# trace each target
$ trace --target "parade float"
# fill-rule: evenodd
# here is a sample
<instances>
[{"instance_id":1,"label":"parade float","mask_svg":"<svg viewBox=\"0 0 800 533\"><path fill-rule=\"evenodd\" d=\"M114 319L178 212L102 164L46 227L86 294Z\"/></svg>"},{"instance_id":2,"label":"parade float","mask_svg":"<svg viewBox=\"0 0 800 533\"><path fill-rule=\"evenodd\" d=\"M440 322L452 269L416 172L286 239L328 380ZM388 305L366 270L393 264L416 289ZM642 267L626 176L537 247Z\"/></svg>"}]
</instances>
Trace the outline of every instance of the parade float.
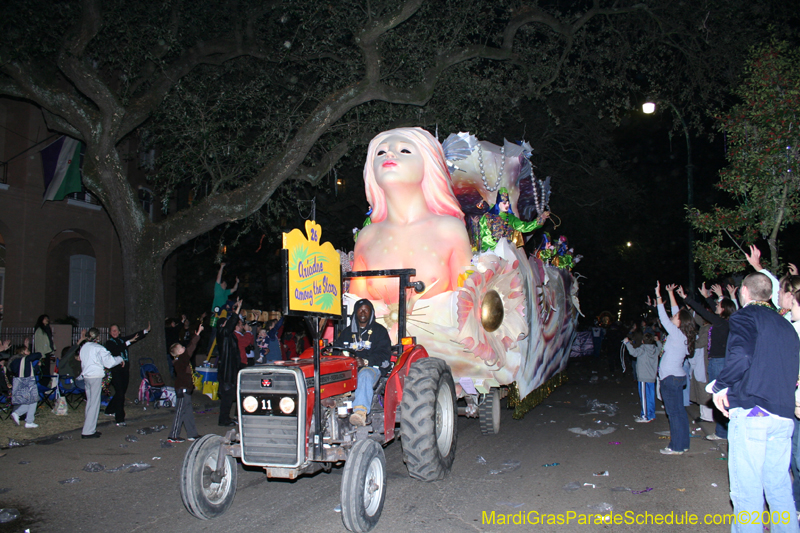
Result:
<instances>
[{"instance_id":1,"label":"parade float","mask_svg":"<svg viewBox=\"0 0 800 533\"><path fill-rule=\"evenodd\" d=\"M573 261L563 239L556 247L548 237L538 253L530 256L517 244L525 242L522 234L539 228L547 214L548 191L544 183L534 184L525 148L507 144L501 149L461 133L442 144L419 127L382 132L370 144L364 176L372 212L370 223L359 233L353 255L340 253L321 240L322 228L314 221L307 221L305 234L298 229L284 235L284 314L303 316L312 334L313 348L300 357L242 369L237 376L237 425L224 435L206 435L192 443L180 471L180 495L188 512L203 521L221 516L232 506L237 486L237 460L250 467L263 468L268 478L291 479L343 465L340 499L343 525L352 532L369 532L379 521L386 497L387 469L383 447L401 436L403 460L412 479L435 482L449 474L455 458L457 398L464 399L466 416L480 416L482 433L498 433L501 391L508 391L519 414L531 407L560 382L575 332L578 288L568 269ZM359 424L351 419L359 369L351 346L338 355L319 341L329 320L344 328L343 305L366 297L374 304L375 316L394 335L387 374L375 383L369 413Z\"/></svg>"},{"instance_id":2,"label":"parade float","mask_svg":"<svg viewBox=\"0 0 800 533\"><path fill-rule=\"evenodd\" d=\"M530 145L505 142L502 148L466 133L452 134L441 145L430 133L419 128L402 128L381 133L370 143L364 173L367 198L371 208L367 224L356 236L355 250L349 256L352 270L363 271L413 267L426 288L422 295L407 291L407 332L433 356L444 360L452 370L458 397L466 403L459 413L480 418L483 433L498 433L500 399L507 395L516 419L538 403L563 381L578 316L577 283L570 270L576 260L563 237L553 243L548 236L535 233L549 213L550 180L537 180L532 171ZM397 280L366 278L352 281L343 298L348 306L360 298L370 298L379 321L392 333L396 331L398 304ZM530 255L523 248L526 235L543 243Z\"/></svg>"}]
</instances>

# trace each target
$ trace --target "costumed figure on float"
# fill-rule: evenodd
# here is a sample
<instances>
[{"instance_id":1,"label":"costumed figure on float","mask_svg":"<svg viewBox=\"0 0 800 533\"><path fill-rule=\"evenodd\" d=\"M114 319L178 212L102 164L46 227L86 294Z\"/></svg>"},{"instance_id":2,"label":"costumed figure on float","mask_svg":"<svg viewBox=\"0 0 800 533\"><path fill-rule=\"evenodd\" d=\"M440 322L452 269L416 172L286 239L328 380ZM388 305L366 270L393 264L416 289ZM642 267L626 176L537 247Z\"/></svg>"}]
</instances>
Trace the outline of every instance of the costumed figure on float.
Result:
<instances>
[{"instance_id":1,"label":"costumed figure on float","mask_svg":"<svg viewBox=\"0 0 800 533\"><path fill-rule=\"evenodd\" d=\"M443 145L422 128L402 128L381 133L370 142L364 172L367 199L371 206L371 222L357 234L352 271L414 268L427 289L421 294L409 293L407 332L433 356L445 360L453 371L458 395L467 401L467 415L480 416L483 433L497 433L499 420L489 420L484 429L485 405L496 407L510 384L519 416L543 398L560 382L560 372L565 369L576 326L577 284L568 270L544 265L539 258L525 254L523 235L542 227L549 213L549 181L534 180L530 163L531 147L506 142L502 148L465 133L450 135ZM376 319L396 336L398 282L390 278L354 279L344 299L347 305L366 297L374 304Z\"/></svg>"}]
</instances>

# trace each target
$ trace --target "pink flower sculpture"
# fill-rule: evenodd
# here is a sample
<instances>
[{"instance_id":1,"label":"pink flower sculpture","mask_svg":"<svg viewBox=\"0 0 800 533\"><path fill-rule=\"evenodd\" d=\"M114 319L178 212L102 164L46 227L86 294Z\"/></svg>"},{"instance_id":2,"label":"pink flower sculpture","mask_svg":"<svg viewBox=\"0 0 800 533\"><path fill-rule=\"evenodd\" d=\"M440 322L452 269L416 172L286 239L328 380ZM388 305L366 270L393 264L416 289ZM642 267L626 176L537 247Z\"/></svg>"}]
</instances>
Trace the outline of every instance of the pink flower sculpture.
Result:
<instances>
[{"instance_id":1,"label":"pink flower sculpture","mask_svg":"<svg viewBox=\"0 0 800 533\"><path fill-rule=\"evenodd\" d=\"M525 299L517 260L512 264L505 260L492 254L483 254L475 266L475 272L466 279L464 285L458 292L457 315L459 333L457 339L460 343L489 365L495 365L499 368L504 367L506 352L528 334L528 327L525 317Z\"/></svg>"}]
</instances>

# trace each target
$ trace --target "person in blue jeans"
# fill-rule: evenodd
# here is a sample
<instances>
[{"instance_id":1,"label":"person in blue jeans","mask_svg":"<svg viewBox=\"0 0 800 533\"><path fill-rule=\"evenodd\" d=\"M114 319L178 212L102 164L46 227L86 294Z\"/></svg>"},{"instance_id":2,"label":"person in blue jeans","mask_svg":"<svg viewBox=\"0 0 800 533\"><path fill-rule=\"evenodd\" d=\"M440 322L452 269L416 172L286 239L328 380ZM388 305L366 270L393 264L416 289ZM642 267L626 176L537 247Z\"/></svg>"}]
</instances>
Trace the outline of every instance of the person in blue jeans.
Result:
<instances>
[{"instance_id":1,"label":"person in blue jeans","mask_svg":"<svg viewBox=\"0 0 800 533\"><path fill-rule=\"evenodd\" d=\"M388 374L390 369L391 347L391 341L387 330L374 320L374 309L370 301L366 299L361 299L356 302L350 321L350 325L340 333L333 345L344 349L357 358L359 370L358 375L358 383L353 402L353 413L350 417L350 422L356 426L364 426L371 407L374 385L382 374Z\"/></svg>"},{"instance_id":2,"label":"person in blue jeans","mask_svg":"<svg viewBox=\"0 0 800 533\"><path fill-rule=\"evenodd\" d=\"M698 341L707 343L708 351L708 363L707 374L708 382L715 380L725 365L725 354L729 330L728 319L736 310L736 305L731 299L720 296L716 301L712 297L712 290L719 295L723 293L720 285L714 285L710 291L704 282L699 290L705 299L709 308L716 310L712 314L705 306L689 297L684 297L684 303L690 306L707 321L712 325L707 339L698 339ZM714 415L716 422L716 432L706 436L706 440L713 441L727 439L727 419L717 411ZM683 296L679 290L678 294Z\"/></svg>"},{"instance_id":3,"label":"person in blue jeans","mask_svg":"<svg viewBox=\"0 0 800 533\"><path fill-rule=\"evenodd\" d=\"M691 314L687 309L678 309L674 294L677 285L673 284L666 287L670 297L672 316L667 315L660 293L660 282L658 282L655 291L659 318L667 334L658 374L661 385L661 393L670 427L670 445L659 452L666 455L680 455L689 449L690 434L688 418L683 399L683 390L686 386L686 373L683 368L684 360L689 353L694 353L696 337L695 323Z\"/></svg>"},{"instance_id":4,"label":"person in blue jeans","mask_svg":"<svg viewBox=\"0 0 800 533\"><path fill-rule=\"evenodd\" d=\"M765 496L773 521L769 529L773 532L799 532L789 473L795 407L795 392L799 368L800 338L790 323L779 315L771 303L772 286L769 277L759 272L748 275L743 281L740 293L742 308L730 317L725 366L715 382L709 384L716 407L730 419L728 432L730 493L735 515L762 516ZM754 524L733 523L733 532L762 532L761 520Z\"/></svg>"}]
</instances>

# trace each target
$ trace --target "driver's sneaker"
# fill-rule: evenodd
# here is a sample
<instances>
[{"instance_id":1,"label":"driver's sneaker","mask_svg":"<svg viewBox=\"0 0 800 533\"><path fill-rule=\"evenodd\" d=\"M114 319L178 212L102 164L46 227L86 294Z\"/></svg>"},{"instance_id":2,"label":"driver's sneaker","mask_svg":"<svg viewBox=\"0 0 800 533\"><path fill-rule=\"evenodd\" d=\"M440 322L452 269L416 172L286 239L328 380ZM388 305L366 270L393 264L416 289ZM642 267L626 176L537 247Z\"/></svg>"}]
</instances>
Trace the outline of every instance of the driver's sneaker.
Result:
<instances>
[{"instance_id":1,"label":"driver's sneaker","mask_svg":"<svg viewBox=\"0 0 800 533\"><path fill-rule=\"evenodd\" d=\"M15 424L19 426L20 424L20 420L19 416L16 412L12 412L11 415L10 415Z\"/></svg>"},{"instance_id":2,"label":"driver's sneaker","mask_svg":"<svg viewBox=\"0 0 800 533\"><path fill-rule=\"evenodd\" d=\"M711 441L726 440L728 440L724 438L720 437L714 433L705 436L705 440Z\"/></svg>"},{"instance_id":3,"label":"driver's sneaker","mask_svg":"<svg viewBox=\"0 0 800 533\"><path fill-rule=\"evenodd\" d=\"M38 424L29 422L26 422L25 427L26 428L32 429L34 428L38 428L39 426Z\"/></svg>"},{"instance_id":4,"label":"driver's sneaker","mask_svg":"<svg viewBox=\"0 0 800 533\"><path fill-rule=\"evenodd\" d=\"M653 419L648 419L645 417L635 417L635 422L638 423L648 423L653 421Z\"/></svg>"},{"instance_id":5,"label":"driver's sneaker","mask_svg":"<svg viewBox=\"0 0 800 533\"><path fill-rule=\"evenodd\" d=\"M168 437L167 442L172 443L182 443L186 440L180 437L175 437L177 438L169 438Z\"/></svg>"},{"instance_id":6,"label":"driver's sneaker","mask_svg":"<svg viewBox=\"0 0 800 533\"><path fill-rule=\"evenodd\" d=\"M355 426L364 426L366 423L366 412L362 410L358 410L353 412L349 419L350 423Z\"/></svg>"}]
</instances>

